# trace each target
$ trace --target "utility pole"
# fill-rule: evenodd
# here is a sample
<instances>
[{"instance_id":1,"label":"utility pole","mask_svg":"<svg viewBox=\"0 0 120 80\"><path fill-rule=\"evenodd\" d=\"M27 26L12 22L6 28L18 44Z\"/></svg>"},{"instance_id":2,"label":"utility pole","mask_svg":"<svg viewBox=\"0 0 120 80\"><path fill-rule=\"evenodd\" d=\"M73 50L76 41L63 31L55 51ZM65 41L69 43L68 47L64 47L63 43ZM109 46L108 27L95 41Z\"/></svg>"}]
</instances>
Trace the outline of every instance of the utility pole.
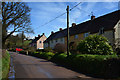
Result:
<instances>
[{"instance_id":1,"label":"utility pole","mask_svg":"<svg viewBox=\"0 0 120 80\"><path fill-rule=\"evenodd\" d=\"M22 31L22 47L23 45L23 39L24 31Z\"/></svg>"},{"instance_id":2,"label":"utility pole","mask_svg":"<svg viewBox=\"0 0 120 80\"><path fill-rule=\"evenodd\" d=\"M69 6L67 6L67 56L69 56Z\"/></svg>"}]
</instances>

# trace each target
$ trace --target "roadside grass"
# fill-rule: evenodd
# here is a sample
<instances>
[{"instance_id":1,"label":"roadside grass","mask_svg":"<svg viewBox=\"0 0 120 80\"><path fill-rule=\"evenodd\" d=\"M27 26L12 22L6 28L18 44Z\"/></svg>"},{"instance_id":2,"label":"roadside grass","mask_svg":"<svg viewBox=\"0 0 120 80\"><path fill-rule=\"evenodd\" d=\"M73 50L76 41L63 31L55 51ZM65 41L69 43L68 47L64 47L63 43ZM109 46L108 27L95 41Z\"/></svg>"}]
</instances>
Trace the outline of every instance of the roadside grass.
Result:
<instances>
[{"instance_id":1,"label":"roadside grass","mask_svg":"<svg viewBox=\"0 0 120 80\"><path fill-rule=\"evenodd\" d=\"M6 51L6 53L2 58L2 79L4 79L8 77L9 70L10 64L10 55L8 51Z\"/></svg>"}]
</instances>

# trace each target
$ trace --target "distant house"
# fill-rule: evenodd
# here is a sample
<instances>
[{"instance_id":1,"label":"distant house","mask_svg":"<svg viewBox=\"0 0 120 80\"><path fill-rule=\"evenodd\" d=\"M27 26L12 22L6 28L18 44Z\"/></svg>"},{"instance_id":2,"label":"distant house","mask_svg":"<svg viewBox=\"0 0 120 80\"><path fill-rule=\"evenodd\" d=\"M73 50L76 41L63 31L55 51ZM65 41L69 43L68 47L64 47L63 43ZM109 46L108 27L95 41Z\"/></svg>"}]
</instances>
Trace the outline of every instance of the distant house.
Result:
<instances>
[{"instance_id":1,"label":"distant house","mask_svg":"<svg viewBox=\"0 0 120 80\"><path fill-rule=\"evenodd\" d=\"M35 47L37 49L44 49L44 44L43 43L47 38L44 33L42 35L38 35L38 37L35 37L35 40L34 38L30 44L31 47Z\"/></svg>"},{"instance_id":2,"label":"distant house","mask_svg":"<svg viewBox=\"0 0 120 80\"><path fill-rule=\"evenodd\" d=\"M70 44L74 43L76 44L82 40L86 37L90 35L92 35L96 34L100 35L100 34L106 37L111 45L117 47L115 48L120 47L120 10L116 10L118 11L115 11L111 13L101 16L97 18L94 17L96 16L91 16L91 20L89 20L85 22L75 25L77 24L73 23L72 25L69 29L70 34L70 38L69 40ZM50 48L54 49L54 46L58 43L62 43L66 45L67 45L67 29L62 30L62 29L61 27L59 31L54 33L53 31L52 31L50 36L48 37L44 43L44 47L46 48L47 47L52 47Z\"/></svg>"}]
</instances>

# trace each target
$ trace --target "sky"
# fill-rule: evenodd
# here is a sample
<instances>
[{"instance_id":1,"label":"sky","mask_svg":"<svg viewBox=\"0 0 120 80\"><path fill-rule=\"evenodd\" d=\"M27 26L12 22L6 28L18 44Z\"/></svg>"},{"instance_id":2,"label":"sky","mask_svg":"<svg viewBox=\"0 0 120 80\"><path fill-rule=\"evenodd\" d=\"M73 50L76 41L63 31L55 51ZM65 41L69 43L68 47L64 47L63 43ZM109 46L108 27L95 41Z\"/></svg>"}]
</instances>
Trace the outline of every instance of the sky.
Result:
<instances>
[{"instance_id":1,"label":"sky","mask_svg":"<svg viewBox=\"0 0 120 80\"><path fill-rule=\"evenodd\" d=\"M35 38L33 37L38 36L38 34L42 35L42 33L45 33L46 37L49 37L51 33L51 31L57 32L58 30L59 32L59 28L65 29L66 27L67 29L67 14L65 14L62 16L47 24L44 23L46 23L58 16L66 12L66 10L68 4L70 9L75 6L75 5L79 3L80 2L26 2L29 7L31 8L31 13L30 11L31 15L30 15L32 26L31 24L33 31L34 29L35 34L28 34L26 35L30 37L31 38ZM71 24L74 23L79 24L88 20L90 20L92 13L93 13L94 16L98 17L112 12L118 10L118 2L83 2L80 4L71 11L69 13L70 17L69 15L69 21L70 21L69 25L71 28Z\"/></svg>"}]
</instances>

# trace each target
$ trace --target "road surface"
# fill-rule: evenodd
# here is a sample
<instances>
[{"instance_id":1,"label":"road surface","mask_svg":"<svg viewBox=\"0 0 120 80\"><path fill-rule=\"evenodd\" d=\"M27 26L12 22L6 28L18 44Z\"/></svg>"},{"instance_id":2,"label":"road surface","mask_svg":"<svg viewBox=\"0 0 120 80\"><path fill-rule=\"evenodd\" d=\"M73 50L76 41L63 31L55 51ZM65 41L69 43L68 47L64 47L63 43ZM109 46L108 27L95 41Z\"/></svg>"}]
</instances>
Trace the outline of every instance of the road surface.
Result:
<instances>
[{"instance_id":1,"label":"road surface","mask_svg":"<svg viewBox=\"0 0 120 80\"><path fill-rule=\"evenodd\" d=\"M55 64L49 61L42 59L37 58L30 56L20 54L12 52L10 52L10 54L13 59L13 63L15 71L15 78L75 78L77 77L85 79L92 79L92 78L79 73L73 71L60 66L58 66Z\"/></svg>"}]
</instances>

